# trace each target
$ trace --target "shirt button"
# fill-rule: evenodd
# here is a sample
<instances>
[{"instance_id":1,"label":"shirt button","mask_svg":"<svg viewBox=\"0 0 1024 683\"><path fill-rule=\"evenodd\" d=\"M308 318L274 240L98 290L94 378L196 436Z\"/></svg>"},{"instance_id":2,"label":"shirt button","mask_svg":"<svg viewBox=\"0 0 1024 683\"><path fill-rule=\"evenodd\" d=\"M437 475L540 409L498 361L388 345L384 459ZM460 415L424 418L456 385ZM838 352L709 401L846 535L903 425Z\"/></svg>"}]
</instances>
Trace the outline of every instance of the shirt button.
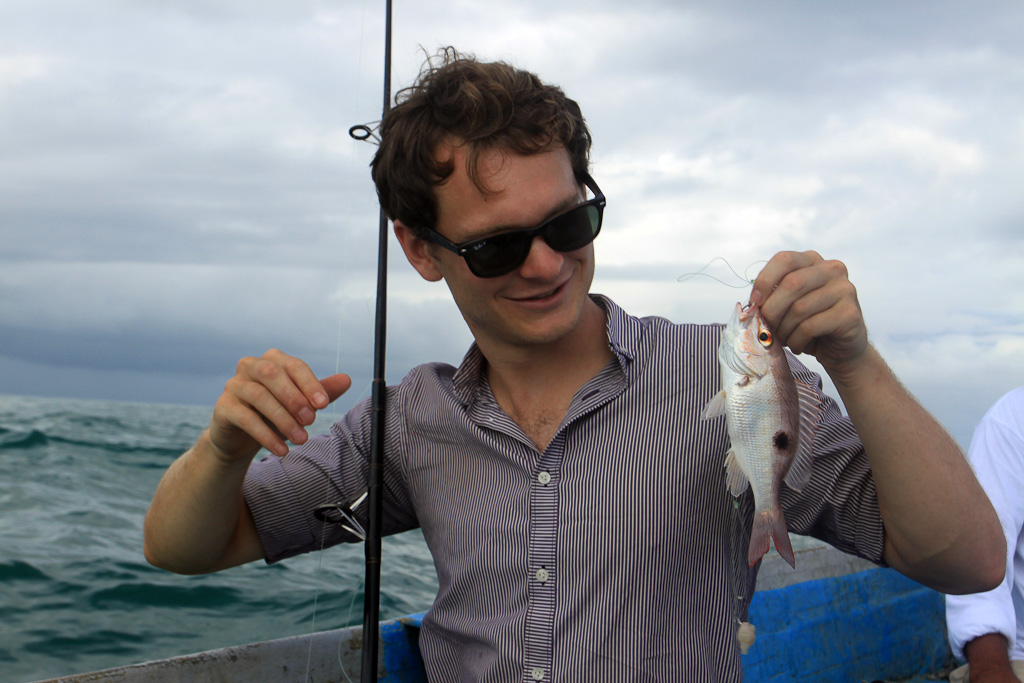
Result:
<instances>
[{"instance_id":1,"label":"shirt button","mask_svg":"<svg viewBox=\"0 0 1024 683\"><path fill-rule=\"evenodd\" d=\"M535 577L538 582L543 583L547 582L549 578L549 572L545 569L541 568L535 573Z\"/></svg>"},{"instance_id":2,"label":"shirt button","mask_svg":"<svg viewBox=\"0 0 1024 683\"><path fill-rule=\"evenodd\" d=\"M543 669L539 667L532 668L531 674L532 678L537 681L543 680L545 673Z\"/></svg>"},{"instance_id":3,"label":"shirt button","mask_svg":"<svg viewBox=\"0 0 1024 683\"><path fill-rule=\"evenodd\" d=\"M551 481L551 477L550 473L546 471L543 471L538 474L538 480L541 484L546 486Z\"/></svg>"}]
</instances>

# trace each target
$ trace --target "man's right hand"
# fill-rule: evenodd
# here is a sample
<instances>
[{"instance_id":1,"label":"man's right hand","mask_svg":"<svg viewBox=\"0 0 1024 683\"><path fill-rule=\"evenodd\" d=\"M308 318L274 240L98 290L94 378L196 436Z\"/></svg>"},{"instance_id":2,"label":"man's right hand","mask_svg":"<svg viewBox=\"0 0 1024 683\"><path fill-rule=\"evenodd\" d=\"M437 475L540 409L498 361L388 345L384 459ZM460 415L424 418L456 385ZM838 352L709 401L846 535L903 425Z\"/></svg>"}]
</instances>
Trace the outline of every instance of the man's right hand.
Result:
<instances>
[{"instance_id":1,"label":"man's right hand","mask_svg":"<svg viewBox=\"0 0 1024 683\"><path fill-rule=\"evenodd\" d=\"M272 348L259 358L245 357L238 364L235 376L229 380L215 406L209 430L210 441L216 455L226 463L253 458L262 446L275 455L283 457L288 453L287 440L299 445L309 439L305 428L314 422L316 411L326 407L350 388L352 379L346 374L334 374L319 380L305 362Z\"/></svg>"},{"instance_id":2,"label":"man's right hand","mask_svg":"<svg viewBox=\"0 0 1024 683\"><path fill-rule=\"evenodd\" d=\"M243 358L215 407L210 428L200 436L194 447L173 462L159 483L145 521L144 549L147 560L156 566L180 573L207 573L266 557L250 510L243 499L242 486L250 462L262 446L281 457L289 451L284 438L300 444L308 439L305 427L313 422L316 410L324 408L348 389L352 379L341 373L318 380L306 363L273 349L259 358Z\"/></svg>"}]
</instances>

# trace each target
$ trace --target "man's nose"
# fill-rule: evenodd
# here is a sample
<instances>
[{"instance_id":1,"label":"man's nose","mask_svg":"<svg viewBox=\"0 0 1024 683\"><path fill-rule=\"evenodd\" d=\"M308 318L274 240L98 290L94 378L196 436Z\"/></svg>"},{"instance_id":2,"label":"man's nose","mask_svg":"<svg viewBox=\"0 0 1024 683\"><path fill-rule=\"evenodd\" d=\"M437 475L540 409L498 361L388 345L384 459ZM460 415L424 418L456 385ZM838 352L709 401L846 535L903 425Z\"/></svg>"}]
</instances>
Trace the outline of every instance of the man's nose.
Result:
<instances>
[{"instance_id":1,"label":"man's nose","mask_svg":"<svg viewBox=\"0 0 1024 683\"><path fill-rule=\"evenodd\" d=\"M551 248L541 235L533 238L527 258L520 267L519 274L523 277L541 279L555 277L561 270L565 257L562 253Z\"/></svg>"}]
</instances>

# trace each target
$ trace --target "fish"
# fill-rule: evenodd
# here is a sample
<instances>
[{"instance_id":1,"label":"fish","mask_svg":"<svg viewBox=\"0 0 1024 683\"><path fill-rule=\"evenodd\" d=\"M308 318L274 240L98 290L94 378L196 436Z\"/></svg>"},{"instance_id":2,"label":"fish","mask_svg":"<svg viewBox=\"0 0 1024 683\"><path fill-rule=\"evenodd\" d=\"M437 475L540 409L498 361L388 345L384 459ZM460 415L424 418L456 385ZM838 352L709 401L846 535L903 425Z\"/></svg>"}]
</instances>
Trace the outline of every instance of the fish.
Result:
<instances>
[{"instance_id":1,"label":"fish","mask_svg":"<svg viewBox=\"0 0 1024 683\"><path fill-rule=\"evenodd\" d=\"M725 415L730 444L725 460L726 485L733 497L740 497L750 487L753 491L755 507L747 560L750 567L757 563L769 549L770 538L781 556L795 569L795 559L779 497L782 482L794 490L800 491L809 480L813 467L812 450L814 435L826 407L816 389L793 376L782 344L777 341L756 305L743 306L738 302L723 332L718 350L722 388L709 402L701 415L704 420Z\"/></svg>"}]
</instances>

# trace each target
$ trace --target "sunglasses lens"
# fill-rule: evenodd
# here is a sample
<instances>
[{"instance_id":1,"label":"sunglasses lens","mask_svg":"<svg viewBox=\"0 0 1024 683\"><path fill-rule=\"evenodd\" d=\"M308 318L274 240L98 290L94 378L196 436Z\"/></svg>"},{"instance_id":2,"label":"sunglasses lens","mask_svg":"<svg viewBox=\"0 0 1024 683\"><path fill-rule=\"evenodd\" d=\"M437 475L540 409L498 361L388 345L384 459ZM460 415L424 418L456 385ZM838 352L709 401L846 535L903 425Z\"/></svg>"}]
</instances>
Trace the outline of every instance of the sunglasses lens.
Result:
<instances>
[{"instance_id":1,"label":"sunglasses lens","mask_svg":"<svg viewBox=\"0 0 1024 683\"><path fill-rule=\"evenodd\" d=\"M524 262L529 252L532 239L522 232L513 232L494 236L473 247L465 256L468 265L473 273L479 277L496 277L512 271Z\"/></svg>"},{"instance_id":2,"label":"sunglasses lens","mask_svg":"<svg viewBox=\"0 0 1024 683\"><path fill-rule=\"evenodd\" d=\"M508 273L519 267L528 257L533 238L539 232L552 249L562 252L574 251L592 242L601 228L601 207L593 204L585 204L562 214L536 230L517 231L496 235L473 245L463 254L472 272L479 277L497 277Z\"/></svg>"},{"instance_id":3,"label":"sunglasses lens","mask_svg":"<svg viewBox=\"0 0 1024 683\"><path fill-rule=\"evenodd\" d=\"M555 250L565 252L582 248L593 241L600 229L601 221L601 216L599 208L591 204L578 207L556 218L547 225L544 235L546 242Z\"/></svg>"}]
</instances>

